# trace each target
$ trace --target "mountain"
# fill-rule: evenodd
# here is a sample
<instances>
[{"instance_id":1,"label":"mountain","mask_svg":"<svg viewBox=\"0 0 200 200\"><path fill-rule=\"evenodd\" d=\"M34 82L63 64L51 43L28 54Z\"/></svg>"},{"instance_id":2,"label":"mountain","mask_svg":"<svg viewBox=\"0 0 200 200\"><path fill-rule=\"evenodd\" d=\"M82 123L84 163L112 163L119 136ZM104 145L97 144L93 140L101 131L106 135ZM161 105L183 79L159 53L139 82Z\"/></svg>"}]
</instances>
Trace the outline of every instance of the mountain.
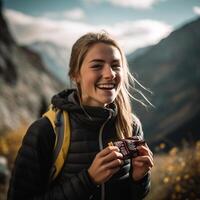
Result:
<instances>
[{"instance_id":1,"label":"mountain","mask_svg":"<svg viewBox=\"0 0 200 200\"><path fill-rule=\"evenodd\" d=\"M153 45L150 45L148 46L136 49L135 51L130 53L131 54L126 55L127 60L132 60L140 56L148 51L152 46Z\"/></svg>"},{"instance_id":2,"label":"mountain","mask_svg":"<svg viewBox=\"0 0 200 200\"><path fill-rule=\"evenodd\" d=\"M44 63L48 70L64 83L69 85L70 82L67 73L69 68L68 67L70 54L70 50L69 48L65 46L61 46L57 45L54 43L48 41L40 42L35 42L27 46L29 48L35 51L40 54Z\"/></svg>"},{"instance_id":3,"label":"mountain","mask_svg":"<svg viewBox=\"0 0 200 200\"><path fill-rule=\"evenodd\" d=\"M14 40L8 28L5 20L2 14L2 3L0 0L0 69L0 114L1 118L0 123L0 135L6 131L10 129L15 129L23 123L29 123L38 117L42 111L49 103L50 97L54 94L60 90L64 88L64 85L56 78L50 73L46 69L46 68L39 55L33 51L25 47L20 47Z\"/></svg>"},{"instance_id":4,"label":"mountain","mask_svg":"<svg viewBox=\"0 0 200 200\"><path fill-rule=\"evenodd\" d=\"M152 46L139 56L131 58L130 55L128 61L130 68L133 73L137 72L137 77L142 84L153 91L154 95L149 97L151 101L156 107L148 110L148 112L141 106L137 103L133 103L133 107L143 123L146 136L146 138L153 147L161 142L165 142L169 145L173 145L173 143L179 143L184 138L187 140L195 140L195 138L200 138L199 132L200 132L199 118L200 114L200 49L200 17L194 21L183 26L173 32L166 38L162 40L156 45Z\"/></svg>"}]
</instances>

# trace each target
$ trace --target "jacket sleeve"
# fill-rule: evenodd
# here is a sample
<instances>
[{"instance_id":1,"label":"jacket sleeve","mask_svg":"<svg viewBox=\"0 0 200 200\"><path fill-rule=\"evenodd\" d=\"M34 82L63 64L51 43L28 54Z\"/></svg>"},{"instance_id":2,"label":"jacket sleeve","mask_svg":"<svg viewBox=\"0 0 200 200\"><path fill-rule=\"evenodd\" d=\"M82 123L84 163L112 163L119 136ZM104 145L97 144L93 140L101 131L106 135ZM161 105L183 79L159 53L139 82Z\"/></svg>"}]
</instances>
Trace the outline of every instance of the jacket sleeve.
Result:
<instances>
[{"instance_id":1,"label":"jacket sleeve","mask_svg":"<svg viewBox=\"0 0 200 200\"><path fill-rule=\"evenodd\" d=\"M23 140L22 145L18 152L12 173L8 193L8 200L16 200L20 199L33 200L68 200L89 199L89 196L93 194L97 187L91 180L86 170L82 170L80 173L73 176L69 179L64 179L58 184L53 184L48 188L48 182L49 172L51 165L52 155L54 144L55 138L53 130L48 120L43 118L31 124Z\"/></svg>"},{"instance_id":2,"label":"jacket sleeve","mask_svg":"<svg viewBox=\"0 0 200 200\"><path fill-rule=\"evenodd\" d=\"M147 173L141 180L135 181L132 178L130 174L130 180L131 190L132 196L134 200L140 200L144 198L149 192L150 188L150 173ZM134 130L133 130L135 135L142 136L140 137L144 138L144 136L141 123L139 119L137 117L136 119L136 124ZM131 166L131 171L133 170ZM131 172L130 173L131 175Z\"/></svg>"}]
</instances>

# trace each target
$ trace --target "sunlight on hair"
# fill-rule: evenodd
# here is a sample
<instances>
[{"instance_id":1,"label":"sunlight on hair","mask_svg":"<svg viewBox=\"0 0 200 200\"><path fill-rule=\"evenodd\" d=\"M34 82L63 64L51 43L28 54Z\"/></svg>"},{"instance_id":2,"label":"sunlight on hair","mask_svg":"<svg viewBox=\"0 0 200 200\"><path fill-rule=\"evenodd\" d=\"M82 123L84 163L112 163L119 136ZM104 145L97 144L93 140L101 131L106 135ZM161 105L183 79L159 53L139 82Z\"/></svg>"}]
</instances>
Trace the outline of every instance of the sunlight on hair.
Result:
<instances>
[{"instance_id":1,"label":"sunlight on hair","mask_svg":"<svg viewBox=\"0 0 200 200\"><path fill-rule=\"evenodd\" d=\"M141 84L130 72L128 72L128 76L130 80L128 84L128 86L130 89L130 90L139 94L148 104L154 108L155 108L155 107L142 92L141 90L137 89L136 90L136 86L135 82L136 83L143 89L151 94L153 94L153 92L148 89ZM131 98L136 101L140 103L141 103L146 109L148 105L142 101L142 100L135 97L133 96L135 95L131 94L131 92L130 93L126 87L125 89L126 91Z\"/></svg>"}]
</instances>

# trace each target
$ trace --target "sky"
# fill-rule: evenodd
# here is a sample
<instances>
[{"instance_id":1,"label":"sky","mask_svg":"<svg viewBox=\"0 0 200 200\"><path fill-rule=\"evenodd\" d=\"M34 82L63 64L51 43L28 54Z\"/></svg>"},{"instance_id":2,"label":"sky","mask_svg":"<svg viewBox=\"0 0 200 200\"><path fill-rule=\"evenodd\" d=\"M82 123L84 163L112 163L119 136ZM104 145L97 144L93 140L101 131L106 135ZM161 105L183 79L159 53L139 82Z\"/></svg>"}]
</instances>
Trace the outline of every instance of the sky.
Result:
<instances>
[{"instance_id":1,"label":"sky","mask_svg":"<svg viewBox=\"0 0 200 200\"><path fill-rule=\"evenodd\" d=\"M70 48L76 39L87 32L104 30L110 33L116 39L117 39L127 54L132 52L139 48L154 44L155 44L168 35L174 30L191 21L200 16L200 0L56 0L4 0L4 14L7 20L12 33L16 40L21 44L29 45L29 44L40 41L49 41L60 46L64 46Z\"/></svg>"}]
</instances>

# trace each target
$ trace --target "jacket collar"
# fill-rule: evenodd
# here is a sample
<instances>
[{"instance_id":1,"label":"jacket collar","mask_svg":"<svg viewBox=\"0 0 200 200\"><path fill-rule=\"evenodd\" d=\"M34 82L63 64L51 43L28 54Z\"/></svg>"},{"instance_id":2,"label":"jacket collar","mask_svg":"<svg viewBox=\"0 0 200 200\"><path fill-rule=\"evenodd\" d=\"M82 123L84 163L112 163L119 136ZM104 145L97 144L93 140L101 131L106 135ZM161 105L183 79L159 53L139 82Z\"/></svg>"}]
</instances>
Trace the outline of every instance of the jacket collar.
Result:
<instances>
[{"instance_id":1,"label":"jacket collar","mask_svg":"<svg viewBox=\"0 0 200 200\"><path fill-rule=\"evenodd\" d=\"M64 110L76 116L79 121L85 123L86 123L91 126L92 125L97 126L98 124L100 125L107 119L110 114L111 116L111 122L115 121L117 114L117 106L113 103L109 104L109 106L105 108L101 107L85 106L81 106L79 100L76 89L69 89L61 92L54 96L53 96L52 100L52 104L56 107L60 109ZM90 117L87 116L89 115Z\"/></svg>"}]
</instances>

